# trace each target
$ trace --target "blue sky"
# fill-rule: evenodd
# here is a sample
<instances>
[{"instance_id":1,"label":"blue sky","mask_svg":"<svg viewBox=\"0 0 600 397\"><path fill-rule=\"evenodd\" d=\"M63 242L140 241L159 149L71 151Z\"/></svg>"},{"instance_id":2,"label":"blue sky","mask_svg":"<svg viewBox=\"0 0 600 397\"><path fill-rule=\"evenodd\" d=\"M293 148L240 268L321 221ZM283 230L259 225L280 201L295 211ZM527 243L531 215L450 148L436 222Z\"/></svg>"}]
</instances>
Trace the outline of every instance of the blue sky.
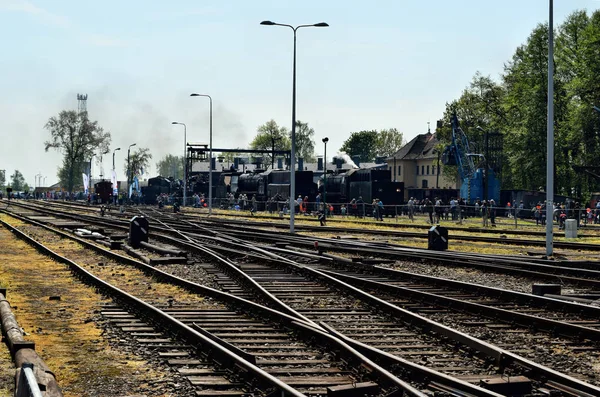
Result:
<instances>
[{"instance_id":1,"label":"blue sky","mask_svg":"<svg viewBox=\"0 0 600 397\"><path fill-rule=\"evenodd\" d=\"M208 99L188 97L191 92L206 93L214 98L214 147L245 147L252 140L258 126L272 118L288 128L291 124L292 31L286 28L258 25L264 19L295 25L326 21L330 28L309 28L298 30L297 91L297 119L308 122L316 131L317 153L322 154L321 137L329 136L329 153L334 153L352 131L397 127L408 141L441 117L446 102L456 99L477 71L496 78L518 45L522 44L535 26L548 20L548 0L488 2L479 0L381 1L334 1L200 0L146 1L0 0L0 110L0 169L21 170L31 186L38 171L47 177L46 184L55 183L61 153L44 152L43 142L49 137L43 127L48 118L65 109L77 109L76 93L87 93L89 115L112 133L112 148L125 148L132 143L152 149L153 164L166 154L180 154L183 150L183 133L180 126L171 126L171 120L187 123L188 142L208 142ZM596 10L600 5L598 0L555 0L555 24L561 23L568 14L579 9ZM117 153L117 170L121 176L126 150ZM107 175L112 156L104 156L104 170ZM94 173L97 177L99 165L94 165Z\"/></svg>"}]
</instances>

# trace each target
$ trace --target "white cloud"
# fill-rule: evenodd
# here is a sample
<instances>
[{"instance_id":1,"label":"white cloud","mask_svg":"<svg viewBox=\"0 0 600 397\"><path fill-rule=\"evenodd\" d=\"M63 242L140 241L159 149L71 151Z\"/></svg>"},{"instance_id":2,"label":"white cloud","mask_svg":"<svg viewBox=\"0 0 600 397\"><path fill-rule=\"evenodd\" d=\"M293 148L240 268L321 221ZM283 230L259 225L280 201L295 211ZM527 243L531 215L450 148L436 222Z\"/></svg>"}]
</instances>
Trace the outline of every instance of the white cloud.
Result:
<instances>
[{"instance_id":1,"label":"white cloud","mask_svg":"<svg viewBox=\"0 0 600 397\"><path fill-rule=\"evenodd\" d=\"M50 24L62 27L67 27L69 24L69 20L64 16L55 14L37 6L31 2L26 0L0 0L0 11L17 12L25 13L34 16L44 22Z\"/></svg>"}]
</instances>

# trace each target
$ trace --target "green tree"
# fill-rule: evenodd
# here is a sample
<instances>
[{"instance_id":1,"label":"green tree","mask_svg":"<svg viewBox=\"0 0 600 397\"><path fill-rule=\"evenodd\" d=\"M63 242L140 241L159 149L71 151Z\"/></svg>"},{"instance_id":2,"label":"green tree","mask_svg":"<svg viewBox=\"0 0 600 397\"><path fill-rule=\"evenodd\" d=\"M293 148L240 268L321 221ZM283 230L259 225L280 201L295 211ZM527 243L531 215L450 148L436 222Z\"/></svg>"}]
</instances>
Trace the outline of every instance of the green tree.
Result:
<instances>
[{"instance_id":1,"label":"green tree","mask_svg":"<svg viewBox=\"0 0 600 397\"><path fill-rule=\"evenodd\" d=\"M152 156L148 148L139 148L130 154L129 163L128 165L127 158L125 158L124 163L124 171L126 175L128 180L134 176L141 174L142 170L147 170L151 160Z\"/></svg>"},{"instance_id":2,"label":"green tree","mask_svg":"<svg viewBox=\"0 0 600 397\"><path fill-rule=\"evenodd\" d=\"M271 120L258 127L256 136L250 144L250 148L257 150L271 151L274 145L274 150L290 150L291 146L290 140L288 136L288 132L286 128L282 126L278 126L274 120ZM272 163L272 158L271 154L265 153L264 155L265 159L265 163Z\"/></svg>"},{"instance_id":3,"label":"green tree","mask_svg":"<svg viewBox=\"0 0 600 397\"><path fill-rule=\"evenodd\" d=\"M305 162L315 162L316 160L315 152L314 129L310 128L307 123L304 123L299 120L296 120L296 130L295 134L296 140L296 158L303 158ZM289 137L291 143L291 130Z\"/></svg>"},{"instance_id":4,"label":"green tree","mask_svg":"<svg viewBox=\"0 0 600 397\"><path fill-rule=\"evenodd\" d=\"M166 177L171 176L177 179L183 179L183 156L177 156L168 154L162 158L156 165L159 175Z\"/></svg>"},{"instance_id":5,"label":"green tree","mask_svg":"<svg viewBox=\"0 0 600 397\"><path fill-rule=\"evenodd\" d=\"M0 170L0 189L4 188L4 187L6 183L6 179L5 170Z\"/></svg>"},{"instance_id":6,"label":"green tree","mask_svg":"<svg viewBox=\"0 0 600 397\"><path fill-rule=\"evenodd\" d=\"M346 153L351 156L360 156L360 162L367 162L374 161L377 154L376 149L378 138L378 134L376 130L370 130L368 131L364 130L359 132L352 132L349 138L345 141L339 151L347 152Z\"/></svg>"},{"instance_id":7,"label":"green tree","mask_svg":"<svg viewBox=\"0 0 600 397\"><path fill-rule=\"evenodd\" d=\"M388 129L384 129L378 132L377 137L374 148L376 156L384 156L388 157L391 156L399 150L404 144L403 139L403 134L395 128Z\"/></svg>"},{"instance_id":8,"label":"green tree","mask_svg":"<svg viewBox=\"0 0 600 397\"><path fill-rule=\"evenodd\" d=\"M66 187L69 192L73 192L73 188L81 179L81 175L84 169L84 161L91 158L92 154L97 150L102 153L107 151L110 144L111 138L110 133L105 131L99 126L97 121L89 121L87 112L67 111L61 111L57 117L51 117L44 127L50 132L50 140L45 142L45 150L47 151L52 148L63 153L63 163L58 172L58 176L62 185Z\"/></svg>"},{"instance_id":9,"label":"green tree","mask_svg":"<svg viewBox=\"0 0 600 397\"><path fill-rule=\"evenodd\" d=\"M13 174L11 176L11 185L12 189L16 192L23 191L25 185L26 185L24 176L23 175L19 170L15 170Z\"/></svg>"}]
</instances>

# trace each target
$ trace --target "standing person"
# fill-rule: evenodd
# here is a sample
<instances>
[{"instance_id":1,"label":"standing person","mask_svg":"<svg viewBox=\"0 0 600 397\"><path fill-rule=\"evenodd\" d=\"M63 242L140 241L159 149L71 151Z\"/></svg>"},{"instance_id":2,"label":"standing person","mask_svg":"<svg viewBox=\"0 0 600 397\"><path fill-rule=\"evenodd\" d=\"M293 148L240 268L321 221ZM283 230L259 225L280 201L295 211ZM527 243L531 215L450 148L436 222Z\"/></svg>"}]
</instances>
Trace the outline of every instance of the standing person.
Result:
<instances>
[{"instance_id":1,"label":"standing person","mask_svg":"<svg viewBox=\"0 0 600 397\"><path fill-rule=\"evenodd\" d=\"M357 202L355 198L352 198L351 202L350 203L350 210L355 217L355 218L358 217L358 209Z\"/></svg>"},{"instance_id":2,"label":"standing person","mask_svg":"<svg viewBox=\"0 0 600 397\"><path fill-rule=\"evenodd\" d=\"M436 197L435 200L435 220L437 224L439 224L442 216L442 203L441 199Z\"/></svg>"},{"instance_id":3,"label":"standing person","mask_svg":"<svg viewBox=\"0 0 600 397\"><path fill-rule=\"evenodd\" d=\"M372 213L374 220L379 220L378 207L376 199L373 199L371 204L372 208Z\"/></svg>"},{"instance_id":4,"label":"standing person","mask_svg":"<svg viewBox=\"0 0 600 397\"><path fill-rule=\"evenodd\" d=\"M428 198L425 201L425 209L429 216L429 220L430 224L434 224L433 219L434 205L432 201Z\"/></svg>"},{"instance_id":5,"label":"standing person","mask_svg":"<svg viewBox=\"0 0 600 397\"><path fill-rule=\"evenodd\" d=\"M412 196L408 202L408 215L411 222L414 222L414 210L415 202L413 197Z\"/></svg>"},{"instance_id":6,"label":"standing person","mask_svg":"<svg viewBox=\"0 0 600 397\"><path fill-rule=\"evenodd\" d=\"M378 209L379 220L382 221L383 221L384 210L384 206L383 202L379 199L377 199Z\"/></svg>"},{"instance_id":7,"label":"standing person","mask_svg":"<svg viewBox=\"0 0 600 397\"><path fill-rule=\"evenodd\" d=\"M257 210L256 204L257 205L256 195L254 195L252 196L251 205L252 203L251 213L254 214Z\"/></svg>"},{"instance_id":8,"label":"standing person","mask_svg":"<svg viewBox=\"0 0 600 397\"><path fill-rule=\"evenodd\" d=\"M362 218L365 216L365 204L362 198L362 196L359 196L358 200L356 202L358 209L359 217Z\"/></svg>"},{"instance_id":9,"label":"standing person","mask_svg":"<svg viewBox=\"0 0 600 397\"><path fill-rule=\"evenodd\" d=\"M492 227L495 227L496 225L496 204L494 200L495 199L491 199L489 203L490 219Z\"/></svg>"},{"instance_id":10,"label":"standing person","mask_svg":"<svg viewBox=\"0 0 600 397\"><path fill-rule=\"evenodd\" d=\"M481 211L483 223L483 227L487 227L489 226L488 219L488 214L489 206L487 200L483 200L481 203L480 209Z\"/></svg>"},{"instance_id":11,"label":"standing person","mask_svg":"<svg viewBox=\"0 0 600 397\"><path fill-rule=\"evenodd\" d=\"M318 193L315 200L315 211L319 211L320 209L321 197L321 193Z\"/></svg>"}]
</instances>

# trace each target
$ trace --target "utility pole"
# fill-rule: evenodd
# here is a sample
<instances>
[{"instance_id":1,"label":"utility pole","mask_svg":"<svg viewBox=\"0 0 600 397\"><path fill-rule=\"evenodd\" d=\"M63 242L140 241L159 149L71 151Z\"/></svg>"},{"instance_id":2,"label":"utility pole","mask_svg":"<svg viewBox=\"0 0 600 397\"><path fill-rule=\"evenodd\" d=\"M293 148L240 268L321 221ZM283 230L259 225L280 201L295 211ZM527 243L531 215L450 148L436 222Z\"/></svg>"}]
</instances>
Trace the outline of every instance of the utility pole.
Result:
<instances>
[{"instance_id":1,"label":"utility pole","mask_svg":"<svg viewBox=\"0 0 600 397\"><path fill-rule=\"evenodd\" d=\"M549 257L553 255L553 229L554 207L553 203L554 197L554 107L554 62L553 57L554 53L553 10L553 0L549 0L549 22L548 33L549 37L548 46L548 76L547 115L547 165L546 176L547 180L546 195L546 256Z\"/></svg>"}]
</instances>

